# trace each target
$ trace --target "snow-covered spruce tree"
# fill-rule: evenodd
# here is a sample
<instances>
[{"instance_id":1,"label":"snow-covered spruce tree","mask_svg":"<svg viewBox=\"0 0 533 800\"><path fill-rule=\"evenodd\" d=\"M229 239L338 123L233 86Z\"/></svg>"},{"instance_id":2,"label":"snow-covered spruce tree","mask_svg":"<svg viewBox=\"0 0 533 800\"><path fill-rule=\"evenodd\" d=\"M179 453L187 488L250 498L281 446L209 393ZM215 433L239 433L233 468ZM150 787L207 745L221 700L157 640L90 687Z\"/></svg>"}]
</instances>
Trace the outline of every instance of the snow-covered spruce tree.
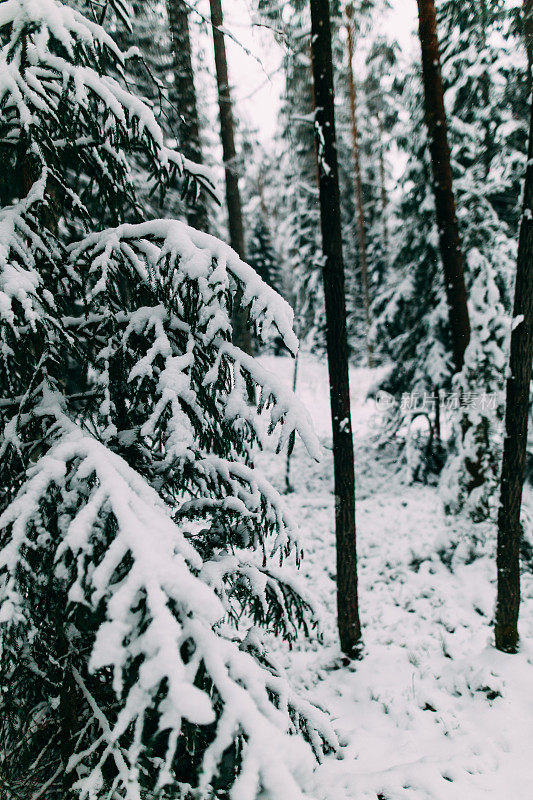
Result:
<instances>
[{"instance_id":1,"label":"snow-covered spruce tree","mask_svg":"<svg viewBox=\"0 0 533 800\"><path fill-rule=\"evenodd\" d=\"M294 302L297 309L301 335L312 349L325 350L325 318L321 268L320 220L318 194L318 178L314 128L315 109L311 57L311 26L308 0L291 0L285 3L256 0L258 10L264 20L280 32L280 42L285 49L283 65L284 71L284 93L281 107L279 140L282 153L281 168L284 172L285 189L280 201L284 206L278 239L281 245L280 251L284 252L287 271L292 278Z\"/></svg>"},{"instance_id":2,"label":"snow-covered spruce tree","mask_svg":"<svg viewBox=\"0 0 533 800\"><path fill-rule=\"evenodd\" d=\"M527 64L524 51L522 61L514 56L513 49L522 54L521 42L512 31L513 19L503 2L469 2L459 5L444 1L439 8L442 35L443 70L450 113L450 134L453 148L455 179L469 293L472 334L462 372L453 382L463 401L454 418L453 452L446 469L442 484L445 507L451 511L465 510L474 520L494 516L500 471L502 414L508 327L504 311L510 312L510 290L514 266L520 201L519 177L522 173L527 139Z\"/></svg>"},{"instance_id":3,"label":"snow-covered spruce tree","mask_svg":"<svg viewBox=\"0 0 533 800\"><path fill-rule=\"evenodd\" d=\"M308 0L291 0L287 2L267 0L254 0L259 14L277 32L279 41L285 52L283 65L285 86L280 116L280 129L278 133L278 147L280 154L280 167L284 180L284 191L279 199L280 219L276 237L277 251L284 254L284 269L293 288L302 337L311 348L320 351L325 350L325 323L318 195L318 178L316 148L314 140L315 103L312 79L310 10ZM336 109L339 126L338 148L343 226L343 247L346 257L347 308L351 349L362 356L364 352L365 324L357 251L353 174L352 147L349 135L349 116L346 112L346 103L341 101ZM342 23L342 3L334 0L330 4L334 57L334 66L342 64L344 46L339 35ZM344 96L347 71L340 67L335 75L337 96Z\"/></svg>"},{"instance_id":4,"label":"snow-covered spruce tree","mask_svg":"<svg viewBox=\"0 0 533 800\"><path fill-rule=\"evenodd\" d=\"M333 25L334 64L338 66L336 73L336 95L341 101L337 103L336 112L339 133L338 147L343 223L343 248L346 266L348 328L351 353L371 362L374 360L373 345L369 337L371 317L370 304L379 288L383 267L385 244L383 217L381 209L385 188L385 171L383 124L385 116L382 108L389 102L385 98L390 82L392 63L381 71L376 49L381 38L376 36L374 20L388 12L388 0L358 0L353 3L346 3L341 27ZM393 123L392 116L386 123Z\"/></svg>"},{"instance_id":5,"label":"snow-covered spruce tree","mask_svg":"<svg viewBox=\"0 0 533 800\"><path fill-rule=\"evenodd\" d=\"M247 259L249 264L267 285L279 293L283 295L282 274L279 257L274 247L265 209L261 208L260 202L253 212L253 221L249 231L247 246ZM281 337L275 335L275 341L270 343L274 348L274 352L279 353L285 349ZM248 217L250 217L250 209L248 209Z\"/></svg>"},{"instance_id":6,"label":"snow-covered spruce tree","mask_svg":"<svg viewBox=\"0 0 533 800\"><path fill-rule=\"evenodd\" d=\"M131 153L143 152L154 181L164 184L173 168L195 170L167 148L151 110L104 71L111 65L118 76L126 59L102 28L57 0L7 0L0 4L0 139L2 146L0 229L0 675L0 793L7 798L149 800L190 796L298 798L314 752L336 745L326 717L293 694L283 676L267 659L256 625L289 638L308 625L308 602L278 568L281 557L298 551L293 525L277 494L253 467L252 446L278 434L280 447L296 429L314 456L318 451L306 415L289 392L231 343L231 299L240 286L258 336L273 325L294 352L290 309L227 245L176 220L143 220L129 167ZM246 384L254 385L260 399L258 409L247 404ZM259 409L271 417L268 435L258 417Z\"/></svg>"},{"instance_id":7,"label":"snow-covered spruce tree","mask_svg":"<svg viewBox=\"0 0 533 800\"><path fill-rule=\"evenodd\" d=\"M254 214L254 220L250 231L247 248L248 254L248 261L263 281L271 287L279 291L281 278L278 258L273 246L270 230L264 213L261 208L257 208Z\"/></svg>"},{"instance_id":8,"label":"snow-covered spruce tree","mask_svg":"<svg viewBox=\"0 0 533 800\"><path fill-rule=\"evenodd\" d=\"M404 98L409 115L399 146L410 154L403 183L407 190L391 213L400 223L393 235L392 258L385 285L376 302L376 332L381 349L394 365L383 387L400 397L403 392L414 392L413 404L433 395L437 386L448 395L453 421L450 463L442 484L445 503L450 512L465 508L478 520L486 516L491 505L488 501L498 481L503 373L506 340L503 315L510 310L509 289L514 262L519 206L519 176L523 174L527 121L525 54L520 64L521 42L512 28L512 18L501 3L486 3L486 16L479 14L481 3L440 3L439 34L442 45L442 68L452 156L452 166L471 315L472 341L464 373L452 384L449 335L435 224L424 132L420 112L418 76L414 74L407 80ZM434 425L433 404L427 406ZM404 414L395 418L396 428Z\"/></svg>"},{"instance_id":9,"label":"snow-covered spruce tree","mask_svg":"<svg viewBox=\"0 0 533 800\"><path fill-rule=\"evenodd\" d=\"M400 101L401 91L399 74L399 47L394 41L378 34L371 43L365 62L365 74L363 89L365 108L363 132L367 134L363 141L365 161L370 169L368 182L372 190L369 194L366 211L369 227L369 258L371 262L372 292L374 296L381 286L387 269L390 253L391 220L389 219L390 205L389 193L390 173L388 153L395 138L397 121L400 110Z\"/></svg>"},{"instance_id":10,"label":"snow-covered spruce tree","mask_svg":"<svg viewBox=\"0 0 533 800\"><path fill-rule=\"evenodd\" d=\"M196 163L203 163L203 152L193 60L193 53L190 30L189 17L190 7L182 0L167 0L166 4L168 24L173 54L172 86L176 104L180 111L176 115L176 128L179 147L186 156ZM206 200L203 196L192 193L189 197L187 220L194 227L209 231L208 210Z\"/></svg>"},{"instance_id":11,"label":"snow-covered spruce tree","mask_svg":"<svg viewBox=\"0 0 533 800\"><path fill-rule=\"evenodd\" d=\"M374 332L379 354L392 365L381 385L397 399L390 411L388 433L395 439L399 429L415 414L424 413L432 427L431 452L427 452L423 469L418 471L418 478L425 479L442 466L438 435L438 417L436 404L432 400L439 390L450 392L452 372L446 301L439 257L434 203L431 188L431 170L426 143L427 136L423 120L423 101L418 68L408 73L401 101L408 113L403 115L398 124L397 146L409 155L403 179L404 192L394 203L390 214L399 221L392 231L390 258L382 286L376 294L374 305ZM412 398L403 409L401 399L404 394Z\"/></svg>"},{"instance_id":12,"label":"snow-covered spruce tree","mask_svg":"<svg viewBox=\"0 0 533 800\"><path fill-rule=\"evenodd\" d=\"M180 151L184 157L199 165L203 163L195 85L191 61L191 40L188 22L188 8L179 0L169 1L166 5L154 0L129 0L131 12L127 27L108 10L106 27L123 51L136 47L138 55L129 59L126 65L129 90L150 107L162 130L166 143ZM209 192L202 190L197 180L187 181L187 174L173 177L163 193L155 190L147 174L142 152L137 154L134 167L136 193L147 212L154 216L171 216L185 219L196 229L208 231Z\"/></svg>"},{"instance_id":13,"label":"snow-covered spruce tree","mask_svg":"<svg viewBox=\"0 0 533 800\"><path fill-rule=\"evenodd\" d=\"M242 182L243 203L246 222L246 244L247 262L269 286L285 297L281 261L274 243L274 233L278 217L278 208L274 207L282 192L279 164L273 155L267 151L258 138L257 131L243 125L240 132L242 157L247 166Z\"/></svg>"},{"instance_id":14,"label":"snow-covered spruce tree","mask_svg":"<svg viewBox=\"0 0 533 800\"><path fill-rule=\"evenodd\" d=\"M441 481L441 494L446 511L454 513L465 512L476 521L496 517L502 442L502 423L504 412L504 398L502 390L506 363L505 357L509 327L491 264L479 251L472 250L469 254L469 266L472 281L470 296L471 341L466 351L463 369L453 380L453 387L460 401L460 407L454 418L454 450L446 465Z\"/></svg>"}]
</instances>

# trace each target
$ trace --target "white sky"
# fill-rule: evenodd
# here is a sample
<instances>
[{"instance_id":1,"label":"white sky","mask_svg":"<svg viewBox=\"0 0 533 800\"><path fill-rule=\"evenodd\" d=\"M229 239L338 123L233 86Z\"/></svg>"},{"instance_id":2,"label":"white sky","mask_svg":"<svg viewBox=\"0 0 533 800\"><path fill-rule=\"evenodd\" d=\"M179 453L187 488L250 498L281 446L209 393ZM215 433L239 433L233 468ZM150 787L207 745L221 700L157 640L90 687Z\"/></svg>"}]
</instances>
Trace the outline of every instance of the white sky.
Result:
<instances>
[{"instance_id":1,"label":"white sky","mask_svg":"<svg viewBox=\"0 0 533 800\"><path fill-rule=\"evenodd\" d=\"M271 140L276 129L280 95L283 90L282 74L276 71L281 61L282 51L269 30L252 25L253 19L250 0L223 0L225 25L243 46L239 46L227 38L228 57L231 83L234 87L233 97L237 116L257 129L261 140L265 144ZM390 14L379 22L385 33L389 33L397 40L404 51L410 52L416 43L413 35L416 30L417 14L416 0L392 0L393 8ZM245 48L256 56L248 55Z\"/></svg>"}]
</instances>

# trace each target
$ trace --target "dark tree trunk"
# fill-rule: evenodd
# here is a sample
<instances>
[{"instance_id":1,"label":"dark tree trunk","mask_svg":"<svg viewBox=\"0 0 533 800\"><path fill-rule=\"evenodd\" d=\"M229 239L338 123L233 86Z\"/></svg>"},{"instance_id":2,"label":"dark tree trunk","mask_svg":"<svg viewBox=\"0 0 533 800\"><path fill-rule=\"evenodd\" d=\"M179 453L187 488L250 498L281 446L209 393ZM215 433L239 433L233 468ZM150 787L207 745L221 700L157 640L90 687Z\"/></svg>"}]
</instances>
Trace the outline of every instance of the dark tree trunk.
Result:
<instances>
[{"instance_id":1,"label":"dark tree trunk","mask_svg":"<svg viewBox=\"0 0 533 800\"><path fill-rule=\"evenodd\" d=\"M231 246L244 261L246 256L245 249L244 230L236 155L233 114L224 35L222 31L223 19L221 0L210 0L210 7L217 81L221 137L225 170L226 196L230 241ZM248 314L242 309L237 308L233 322L235 344L249 354L252 352L251 337L248 325ZM242 295L239 291L236 298L237 306Z\"/></svg>"},{"instance_id":2,"label":"dark tree trunk","mask_svg":"<svg viewBox=\"0 0 533 800\"><path fill-rule=\"evenodd\" d=\"M464 354L470 339L470 327L461 246L454 199L442 81L437 33L435 4L434 0L418 0L419 34L421 46L426 118L433 175L433 186L441 257L443 268L455 370L460 373L464 362Z\"/></svg>"},{"instance_id":3,"label":"dark tree trunk","mask_svg":"<svg viewBox=\"0 0 533 800\"><path fill-rule=\"evenodd\" d=\"M389 236L387 215L388 203L388 198L386 186L385 173L384 137L383 124L380 112L377 115L379 146L379 164L380 184L381 206L383 233L383 246L385 254L388 258L389 250Z\"/></svg>"},{"instance_id":4,"label":"dark tree trunk","mask_svg":"<svg viewBox=\"0 0 533 800\"><path fill-rule=\"evenodd\" d=\"M436 444L439 448L441 444L441 415L440 394L440 390L438 386L434 386L435 412L435 434Z\"/></svg>"},{"instance_id":5,"label":"dark tree trunk","mask_svg":"<svg viewBox=\"0 0 533 800\"><path fill-rule=\"evenodd\" d=\"M332 422L335 493L335 512L337 555L337 597L338 623L341 649L349 657L355 657L360 653L361 635L358 605L355 515L355 490L354 457L350 408L344 274L341 231L340 199L335 125L331 33L328 0L311 0L313 70L316 104L316 118L315 127L319 166L319 189L324 262L323 276L326 312L326 329Z\"/></svg>"},{"instance_id":6,"label":"dark tree trunk","mask_svg":"<svg viewBox=\"0 0 533 800\"><path fill-rule=\"evenodd\" d=\"M286 460L285 483L285 492L289 493L293 492L290 476L291 462L291 457L295 442L295 431L292 431L289 437ZM299 354L297 353L294 361L293 372L293 392L296 392L297 384L298 370Z\"/></svg>"},{"instance_id":7,"label":"dark tree trunk","mask_svg":"<svg viewBox=\"0 0 533 800\"><path fill-rule=\"evenodd\" d=\"M357 215L356 220L359 258L363 296L363 304L365 317L368 366L373 367L373 356L372 347L369 339L370 321L370 298L368 266L363 197L358 126L357 117L357 107L356 90L353 69L354 44L353 35L353 6L350 2L346 8L347 25L346 23L347 37L348 71L350 106L350 115L352 151L354 174L354 185L357 208Z\"/></svg>"},{"instance_id":8,"label":"dark tree trunk","mask_svg":"<svg viewBox=\"0 0 533 800\"><path fill-rule=\"evenodd\" d=\"M76 794L73 790L76 776L74 771L67 772L67 767L74 751L74 738L79 711L79 704L72 666L71 655L71 649L66 631L68 624L67 617L58 612L56 619L56 625L58 633L57 646L58 661L61 665L62 669L61 683L59 689L59 700L58 713L60 725L60 737L59 746L62 770L62 800L74 800Z\"/></svg>"},{"instance_id":9,"label":"dark tree trunk","mask_svg":"<svg viewBox=\"0 0 533 800\"><path fill-rule=\"evenodd\" d=\"M178 134L180 151L185 157L201 165L203 161L200 134L200 127L192 61L191 43L189 31L188 8L183 0L166 0L167 11L172 42L174 77L176 92L179 104L178 127ZM187 220L192 227L204 231L208 231L208 218L205 197L199 196L194 204L191 204L187 211Z\"/></svg>"},{"instance_id":10,"label":"dark tree trunk","mask_svg":"<svg viewBox=\"0 0 533 800\"><path fill-rule=\"evenodd\" d=\"M494 145L492 131L492 121L487 113L482 123L484 128L483 157L485 172L485 179L488 179L489 174L494 152ZM486 0L480 0L481 49L484 51L487 45L488 11ZM485 64L481 78L482 99L483 105L487 110L490 106L491 96L490 82L490 78L486 62Z\"/></svg>"},{"instance_id":11,"label":"dark tree trunk","mask_svg":"<svg viewBox=\"0 0 533 800\"><path fill-rule=\"evenodd\" d=\"M509 376L507 380L506 396L505 436L502 466L500 504L498 518L497 571L498 582L495 627L496 648L503 651L515 652L518 642L518 620L520 597L519 553L521 534L520 515L523 485L525 477L530 385L532 373L533 349L533 105L532 101L528 161L525 183L523 215L520 228L510 353Z\"/></svg>"},{"instance_id":12,"label":"dark tree trunk","mask_svg":"<svg viewBox=\"0 0 533 800\"><path fill-rule=\"evenodd\" d=\"M524 14L524 30L527 54L528 62L528 81L529 93L531 94L533 87L533 0L524 0L524 4L523 8Z\"/></svg>"}]
</instances>

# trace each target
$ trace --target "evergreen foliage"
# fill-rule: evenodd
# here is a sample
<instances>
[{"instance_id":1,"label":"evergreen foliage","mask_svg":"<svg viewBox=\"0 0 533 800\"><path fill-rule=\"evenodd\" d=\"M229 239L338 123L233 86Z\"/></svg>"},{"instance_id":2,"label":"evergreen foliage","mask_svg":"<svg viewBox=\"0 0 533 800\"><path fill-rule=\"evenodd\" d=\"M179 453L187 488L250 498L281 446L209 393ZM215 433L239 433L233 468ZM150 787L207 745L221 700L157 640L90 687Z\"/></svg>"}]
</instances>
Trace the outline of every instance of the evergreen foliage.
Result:
<instances>
[{"instance_id":1,"label":"evergreen foliage","mask_svg":"<svg viewBox=\"0 0 533 800\"><path fill-rule=\"evenodd\" d=\"M261 209L259 209L252 224L247 246L248 262L265 283L278 292L281 288L281 279L279 265L279 260L273 246L270 232L268 224L264 214Z\"/></svg>"},{"instance_id":2,"label":"evergreen foliage","mask_svg":"<svg viewBox=\"0 0 533 800\"><path fill-rule=\"evenodd\" d=\"M267 660L258 631L261 626L289 639L312 623L308 601L279 568L283 557L300 553L293 523L278 494L254 467L252 448L275 436L280 449L297 430L314 458L320 453L305 412L274 377L231 343L232 299L240 288L257 336L266 336L272 326L294 353L297 344L288 305L223 243L176 220L148 220L135 188L134 159L141 157L153 185L165 188L175 172L204 180L204 171L168 148L152 110L124 86L127 61L112 38L97 24L58 0L8 0L0 4L0 137L3 147L0 222L0 418L0 673L2 677L0 771L1 791L9 797L24 797L141 800L191 794L253 800L258 794L282 800L301 797L303 774L324 747L335 747L335 737L325 716L295 695L278 669ZM257 406L247 404L251 386L259 398ZM266 432L259 411L271 421Z\"/></svg>"},{"instance_id":3,"label":"evergreen foliage","mask_svg":"<svg viewBox=\"0 0 533 800\"><path fill-rule=\"evenodd\" d=\"M454 450L443 481L445 505L452 510L465 509L474 519L495 518L495 500L500 474L503 414L504 370L508 342L510 299L515 260L521 189L520 183L527 144L527 66L524 52L523 70L512 56L512 43L520 44L512 35L512 18L502 2L488 3L483 0L479 3L443 3L440 9L443 37L443 69L447 81L457 190L463 245L466 260L472 321L472 339L465 355L465 365L456 385L464 399L454 422ZM515 100L522 96L523 107L519 110ZM475 408L465 399L476 396Z\"/></svg>"},{"instance_id":4,"label":"evergreen foliage","mask_svg":"<svg viewBox=\"0 0 533 800\"><path fill-rule=\"evenodd\" d=\"M300 327L300 334L312 349L325 350L325 323L321 268L320 217L318 199L318 176L314 130L315 108L312 75L310 32L311 28L309 8L306 0L293 0L289 3L273 3L257 0L259 12L277 30L285 49L283 66L285 91L282 99L280 140L285 153L280 165L284 172L285 191L280 199L283 206L282 248L285 255L284 267L290 278L294 291L294 300Z\"/></svg>"},{"instance_id":5,"label":"evergreen foliage","mask_svg":"<svg viewBox=\"0 0 533 800\"><path fill-rule=\"evenodd\" d=\"M475 519L484 518L494 510L492 500L499 475L502 412L503 372L509 325L507 321L519 209L520 186L527 136L527 76L515 54L521 50L512 12L502 3L455 3L447 0L439 4L439 32L455 194L463 250L473 338L465 356L465 369L452 383L451 351L436 231L419 91L415 72L406 83L405 94L409 111L403 144L410 157L402 183L407 189L391 213L400 221L393 238L393 257L384 288L376 301L376 335L382 351L393 364L383 387L400 397L403 392L429 396L438 389L461 398L457 410L451 405L453 431L450 462L443 480L443 497L448 510L466 509ZM476 397L476 411L465 399ZM396 426L401 423L402 413L396 415Z\"/></svg>"}]
</instances>

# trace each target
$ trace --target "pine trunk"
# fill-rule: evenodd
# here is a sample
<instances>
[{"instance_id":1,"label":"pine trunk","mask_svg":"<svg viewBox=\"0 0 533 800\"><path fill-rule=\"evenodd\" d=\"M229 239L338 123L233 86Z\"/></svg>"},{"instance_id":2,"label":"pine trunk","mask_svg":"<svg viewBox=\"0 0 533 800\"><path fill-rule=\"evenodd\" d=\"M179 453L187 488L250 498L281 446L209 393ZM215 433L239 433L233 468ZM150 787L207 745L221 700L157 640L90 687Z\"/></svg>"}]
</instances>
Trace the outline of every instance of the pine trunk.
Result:
<instances>
[{"instance_id":1,"label":"pine trunk","mask_svg":"<svg viewBox=\"0 0 533 800\"><path fill-rule=\"evenodd\" d=\"M484 128L483 157L485 172L485 179L489 179L488 178L493 157L493 141L491 120L489 116L485 115L482 123ZM486 0L480 0L480 9L481 47L484 54L487 44L488 10ZM490 108L491 97L490 78L486 62L481 77L482 102L485 109Z\"/></svg>"},{"instance_id":2,"label":"pine trunk","mask_svg":"<svg viewBox=\"0 0 533 800\"><path fill-rule=\"evenodd\" d=\"M523 8L524 12L524 30L527 54L528 62L528 85L530 95L533 90L533 0L524 0L524 4Z\"/></svg>"},{"instance_id":3,"label":"pine trunk","mask_svg":"<svg viewBox=\"0 0 533 800\"><path fill-rule=\"evenodd\" d=\"M166 4L172 43L174 79L179 106L177 129L180 151L185 157L198 164L203 164L199 118L192 60L192 52L188 16L189 10L184 0L166 0ZM200 195L187 211L187 221L193 228L208 231L208 217L205 199Z\"/></svg>"},{"instance_id":4,"label":"pine trunk","mask_svg":"<svg viewBox=\"0 0 533 800\"><path fill-rule=\"evenodd\" d=\"M510 353L509 374L506 391L505 439L502 466L500 503L498 519L497 572L497 598L495 628L496 647L502 651L515 652L518 642L518 619L520 599L520 571L519 556L521 533L520 516L523 486L525 477L530 386L532 372L533 350L533 105L532 101L528 161L525 183L523 215L520 228Z\"/></svg>"},{"instance_id":5,"label":"pine trunk","mask_svg":"<svg viewBox=\"0 0 533 800\"><path fill-rule=\"evenodd\" d=\"M335 123L331 33L328 0L311 0L313 70L316 104L316 120L315 127L319 165L319 188L324 264L323 276L326 312L326 329L333 438L337 559L337 598L338 622L341 650L350 658L358 656L361 644L361 632L358 607L355 513L355 489L354 456L350 408L344 274L341 231L340 198Z\"/></svg>"},{"instance_id":6,"label":"pine trunk","mask_svg":"<svg viewBox=\"0 0 533 800\"><path fill-rule=\"evenodd\" d=\"M244 261L246 257L242 210L236 156L233 113L229 81L227 60L223 28L223 16L221 0L210 0L210 7L217 81L221 137L225 170L226 197L230 242L231 246ZM234 315L234 343L248 354L252 352L251 336L248 326L248 314L239 305L242 295L239 291L236 296L237 309Z\"/></svg>"},{"instance_id":7,"label":"pine trunk","mask_svg":"<svg viewBox=\"0 0 533 800\"><path fill-rule=\"evenodd\" d=\"M368 266L363 197L357 112L356 90L353 69L354 42L353 37L353 5L349 4L346 8L347 24L346 23L347 37L348 69L352 150L354 174L354 185L357 208L357 229L358 247L363 295L363 301L366 329L368 366L373 367L373 356L372 347L369 340L370 320L370 298Z\"/></svg>"},{"instance_id":8,"label":"pine trunk","mask_svg":"<svg viewBox=\"0 0 533 800\"><path fill-rule=\"evenodd\" d=\"M389 236L387 215L388 203L388 198L386 186L385 169L384 143L383 141L384 137L383 122L380 114L378 111L377 119L378 125L379 147L379 164L380 184L381 206L383 233L383 246L385 255L388 257L389 251Z\"/></svg>"},{"instance_id":9,"label":"pine trunk","mask_svg":"<svg viewBox=\"0 0 533 800\"><path fill-rule=\"evenodd\" d=\"M291 458L295 442L295 432L293 431L289 437L286 460L285 483L285 492L289 493L293 492L290 476L291 468ZM297 352L294 360L293 373L293 393L296 393L298 373L299 352Z\"/></svg>"},{"instance_id":10,"label":"pine trunk","mask_svg":"<svg viewBox=\"0 0 533 800\"><path fill-rule=\"evenodd\" d=\"M434 0L418 0L419 22L419 35L421 46L426 118L433 175L433 186L441 257L446 291L455 372L460 372L464 362L464 354L470 339L470 328L461 244L457 220L452 181L442 78L441 72Z\"/></svg>"}]
</instances>

